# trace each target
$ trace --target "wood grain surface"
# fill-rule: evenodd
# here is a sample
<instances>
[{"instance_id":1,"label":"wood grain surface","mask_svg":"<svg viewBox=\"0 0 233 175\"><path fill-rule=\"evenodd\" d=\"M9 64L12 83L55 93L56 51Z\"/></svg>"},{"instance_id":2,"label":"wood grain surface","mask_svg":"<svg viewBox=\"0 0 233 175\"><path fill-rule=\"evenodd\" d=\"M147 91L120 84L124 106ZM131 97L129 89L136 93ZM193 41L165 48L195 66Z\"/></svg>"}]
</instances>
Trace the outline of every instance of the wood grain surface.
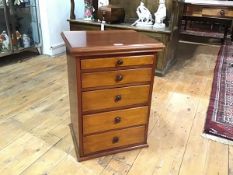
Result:
<instances>
[{"instance_id":1,"label":"wood grain surface","mask_svg":"<svg viewBox=\"0 0 233 175\"><path fill-rule=\"evenodd\" d=\"M143 143L144 142L144 138L145 126L141 126L139 127L134 127L126 129L119 130L107 132L105 133L88 136L87 136L83 138L84 144L84 154L88 154L103 150L107 150L107 149L130 145L135 144ZM114 138L118 138L118 141L117 139L114 143Z\"/></svg>"},{"instance_id":2,"label":"wood grain surface","mask_svg":"<svg viewBox=\"0 0 233 175\"><path fill-rule=\"evenodd\" d=\"M84 73L81 75L82 79L82 88L88 88L93 87L117 85L127 84L131 83L131 84L135 83L146 82L150 82L152 73L152 69L150 68L140 68L138 69L129 69L125 70L109 71L100 72Z\"/></svg>"},{"instance_id":3,"label":"wood grain surface","mask_svg":"<svg viewBox=\"0 0 233 175\"><path fill-rule=\"evenodd\" d=\"M101 132L113 129L117 129L124 128L137 125L142 125L146 124L147 120L148 112L148 105L144 107L132 108L123 110L119 110L115 111L100 113L88 115L84 115L83 118L83 129L84 129L83 133L85 134L89 134L97 132Z\"/></svg>"},{"instance_id":4,"label":"wood grain surface","mask_svg":"<svg viewBox=\"0 0 233 175\"><path fill-rule=\"evenodd\" d=\"M89 111L104 109L109 109L119 107L129 106L131 105L148 103L150 85L144 85L142 86L134 86L122 88L108 89L104 90L100 90L83 92L82 95L82 109L84 112ZM119 96L120 96L120 100L115 99Z\"/></svg>"},{"instance_id":5,"label":"wood grain surface","mask_svg":"<svg viewBox=\"0 0 233 175\"><path fill-rule=\"evenodd\" d=\"M139 66L146 65L152 65L153 63L154 56L152 55L145 55L141 56L124 56L120 57L104 58L98 58L88 59L81 60L81 69L88 69L107 68L124 67L127 66L136 66L141 65Z\"/></svg>"}]
</instances>

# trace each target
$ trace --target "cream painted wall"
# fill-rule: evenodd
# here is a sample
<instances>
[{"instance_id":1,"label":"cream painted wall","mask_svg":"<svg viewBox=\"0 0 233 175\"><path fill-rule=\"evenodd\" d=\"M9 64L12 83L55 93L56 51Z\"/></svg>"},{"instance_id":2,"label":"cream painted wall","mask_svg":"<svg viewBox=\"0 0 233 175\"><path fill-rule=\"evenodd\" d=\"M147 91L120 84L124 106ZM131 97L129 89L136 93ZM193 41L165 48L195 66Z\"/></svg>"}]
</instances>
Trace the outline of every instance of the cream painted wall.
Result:
<instances>
[{"instance_id":1,"label":"cream painted wall","mask_svg":"<svg viewBox=\"0 0 233 175\"><path fill-rule=\"evenodd\" d=\"M40 21L41 21L42 40L43 46L42 53L48 55L52 56L60 54L65 52L65 46L60 34L63 31L69 30L69 24L66 19L69 19L70 13L70 1L68 0L39 0ZM76 7L75 10L76 18L81 18L83 17L84 9L84 1L82 0L75 0Z\"/></svg>"}]
</instances>

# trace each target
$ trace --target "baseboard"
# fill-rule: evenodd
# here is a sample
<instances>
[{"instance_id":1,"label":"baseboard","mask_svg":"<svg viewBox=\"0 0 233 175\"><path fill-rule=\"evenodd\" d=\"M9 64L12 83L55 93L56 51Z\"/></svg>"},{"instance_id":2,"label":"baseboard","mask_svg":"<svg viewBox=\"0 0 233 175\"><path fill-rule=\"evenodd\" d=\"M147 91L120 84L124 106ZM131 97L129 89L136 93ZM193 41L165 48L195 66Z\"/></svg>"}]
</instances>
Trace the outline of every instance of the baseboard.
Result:
<instances>
[{"instance_id":1,"label":"baseboard","mask_svg":"<svg viewBox=\"0 0 233 175\"><path fill-rule=\"evenodd\" d=\"M55 56L60 55L66 52L66 48L64 43L59 43L61 44L58 44L51 46L50 50L51 48L51 55L49 56Z\"/></svg>"}]
</instances>

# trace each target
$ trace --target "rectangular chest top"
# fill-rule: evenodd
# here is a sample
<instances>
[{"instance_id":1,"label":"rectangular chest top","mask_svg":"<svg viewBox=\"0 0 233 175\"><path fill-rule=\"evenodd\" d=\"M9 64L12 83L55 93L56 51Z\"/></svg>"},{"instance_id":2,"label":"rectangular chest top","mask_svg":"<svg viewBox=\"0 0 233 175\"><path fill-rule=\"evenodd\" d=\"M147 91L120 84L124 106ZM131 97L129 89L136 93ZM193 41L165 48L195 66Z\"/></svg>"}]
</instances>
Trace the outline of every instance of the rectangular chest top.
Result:
<instances>
[{"instance_id":1,"label":"rectangular chest top","mask_svg":"<svg viewBox=\"0 0 233 175\"><path fill-rule=\"evenodd\" d=\"M131 51L136 52L154 52L159 51L165 47L162 43L144 35L132 30L107 30L105 31L66 31L61 34L66 44L67 49L71 54L83 56L82 55L88 56L91 55L102 55L110 53L126 53Z\"/></svg>"}]
</instances>

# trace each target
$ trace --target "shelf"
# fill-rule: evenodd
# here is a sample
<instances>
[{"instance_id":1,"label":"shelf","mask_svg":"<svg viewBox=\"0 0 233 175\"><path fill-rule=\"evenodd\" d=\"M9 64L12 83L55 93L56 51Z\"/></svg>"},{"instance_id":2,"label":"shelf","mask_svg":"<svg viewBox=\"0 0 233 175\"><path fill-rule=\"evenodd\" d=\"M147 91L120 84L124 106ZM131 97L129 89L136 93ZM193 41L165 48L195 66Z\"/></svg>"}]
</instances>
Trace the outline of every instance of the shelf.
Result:
<instances>
[{"instance_id":1,"label":"shelf","mask_svg":"<svg viewBox=\"0 0 233 175\"><path fill-rule=\"evenodd\" d=\"M7 56L12 54L12 52L0 52L0 57L2 57Z\"/></svg>"},{"instance_id":2,"label":"shelf","mask_svg":"<svg viewBox=\"0 0 233 175\"><path fill-rule=\"evenodd\" d=\"M26 48L23 48L21 47L16 50L15 50L12 52L0 52L0 58L6 56L14 54L20 53L24 51L26 51L33 50L34 48L34 50L38 48L36 45L31 46Z\"/></svg>"},{"instance_id":3,"label":"shelf","mask_svg":"<svg viewBox=\"0 0 233 175\"><path fill-rule=\"evenodd\" d=\"M187 30L183 30L179 32L181 33L179 34L182 34L196 36L204 37L213 38L221 39L224 38L224 34L222 33L215 32L205 31L199 31Z\"/></svg>"},{"instance_id":4,"label":"shelf","mask_svg":"<svg viewBox=\"0 0 233 175\"><path fill-rule=\"evenodd\" d=\"M36 6L34 5L31 5L23 7L17 6L12 6L19 9L32 8L36 8Z\"/></svg>"},{"instance_id":5,"label":"shelf","mask_svg":"<svg viewBox=\"0 0 233 175\"><path fill-rule=\"evenodd\" d=\"M126 23L114 24L110 24L106 23L105 26L110 27L112 27L122 29L126 29L142 31L151 32L164 33L169 34L173 32L168 28L162 29L154 29L151 27L140 27L132 26L131 23ZM70 21L68 22L75 23L81 23L89 25L100 26L101 24L100 22L96 21L90 21L82 19L74 19L76 20L71 19L67 21Z\"/></svg>"}]
</instances>

